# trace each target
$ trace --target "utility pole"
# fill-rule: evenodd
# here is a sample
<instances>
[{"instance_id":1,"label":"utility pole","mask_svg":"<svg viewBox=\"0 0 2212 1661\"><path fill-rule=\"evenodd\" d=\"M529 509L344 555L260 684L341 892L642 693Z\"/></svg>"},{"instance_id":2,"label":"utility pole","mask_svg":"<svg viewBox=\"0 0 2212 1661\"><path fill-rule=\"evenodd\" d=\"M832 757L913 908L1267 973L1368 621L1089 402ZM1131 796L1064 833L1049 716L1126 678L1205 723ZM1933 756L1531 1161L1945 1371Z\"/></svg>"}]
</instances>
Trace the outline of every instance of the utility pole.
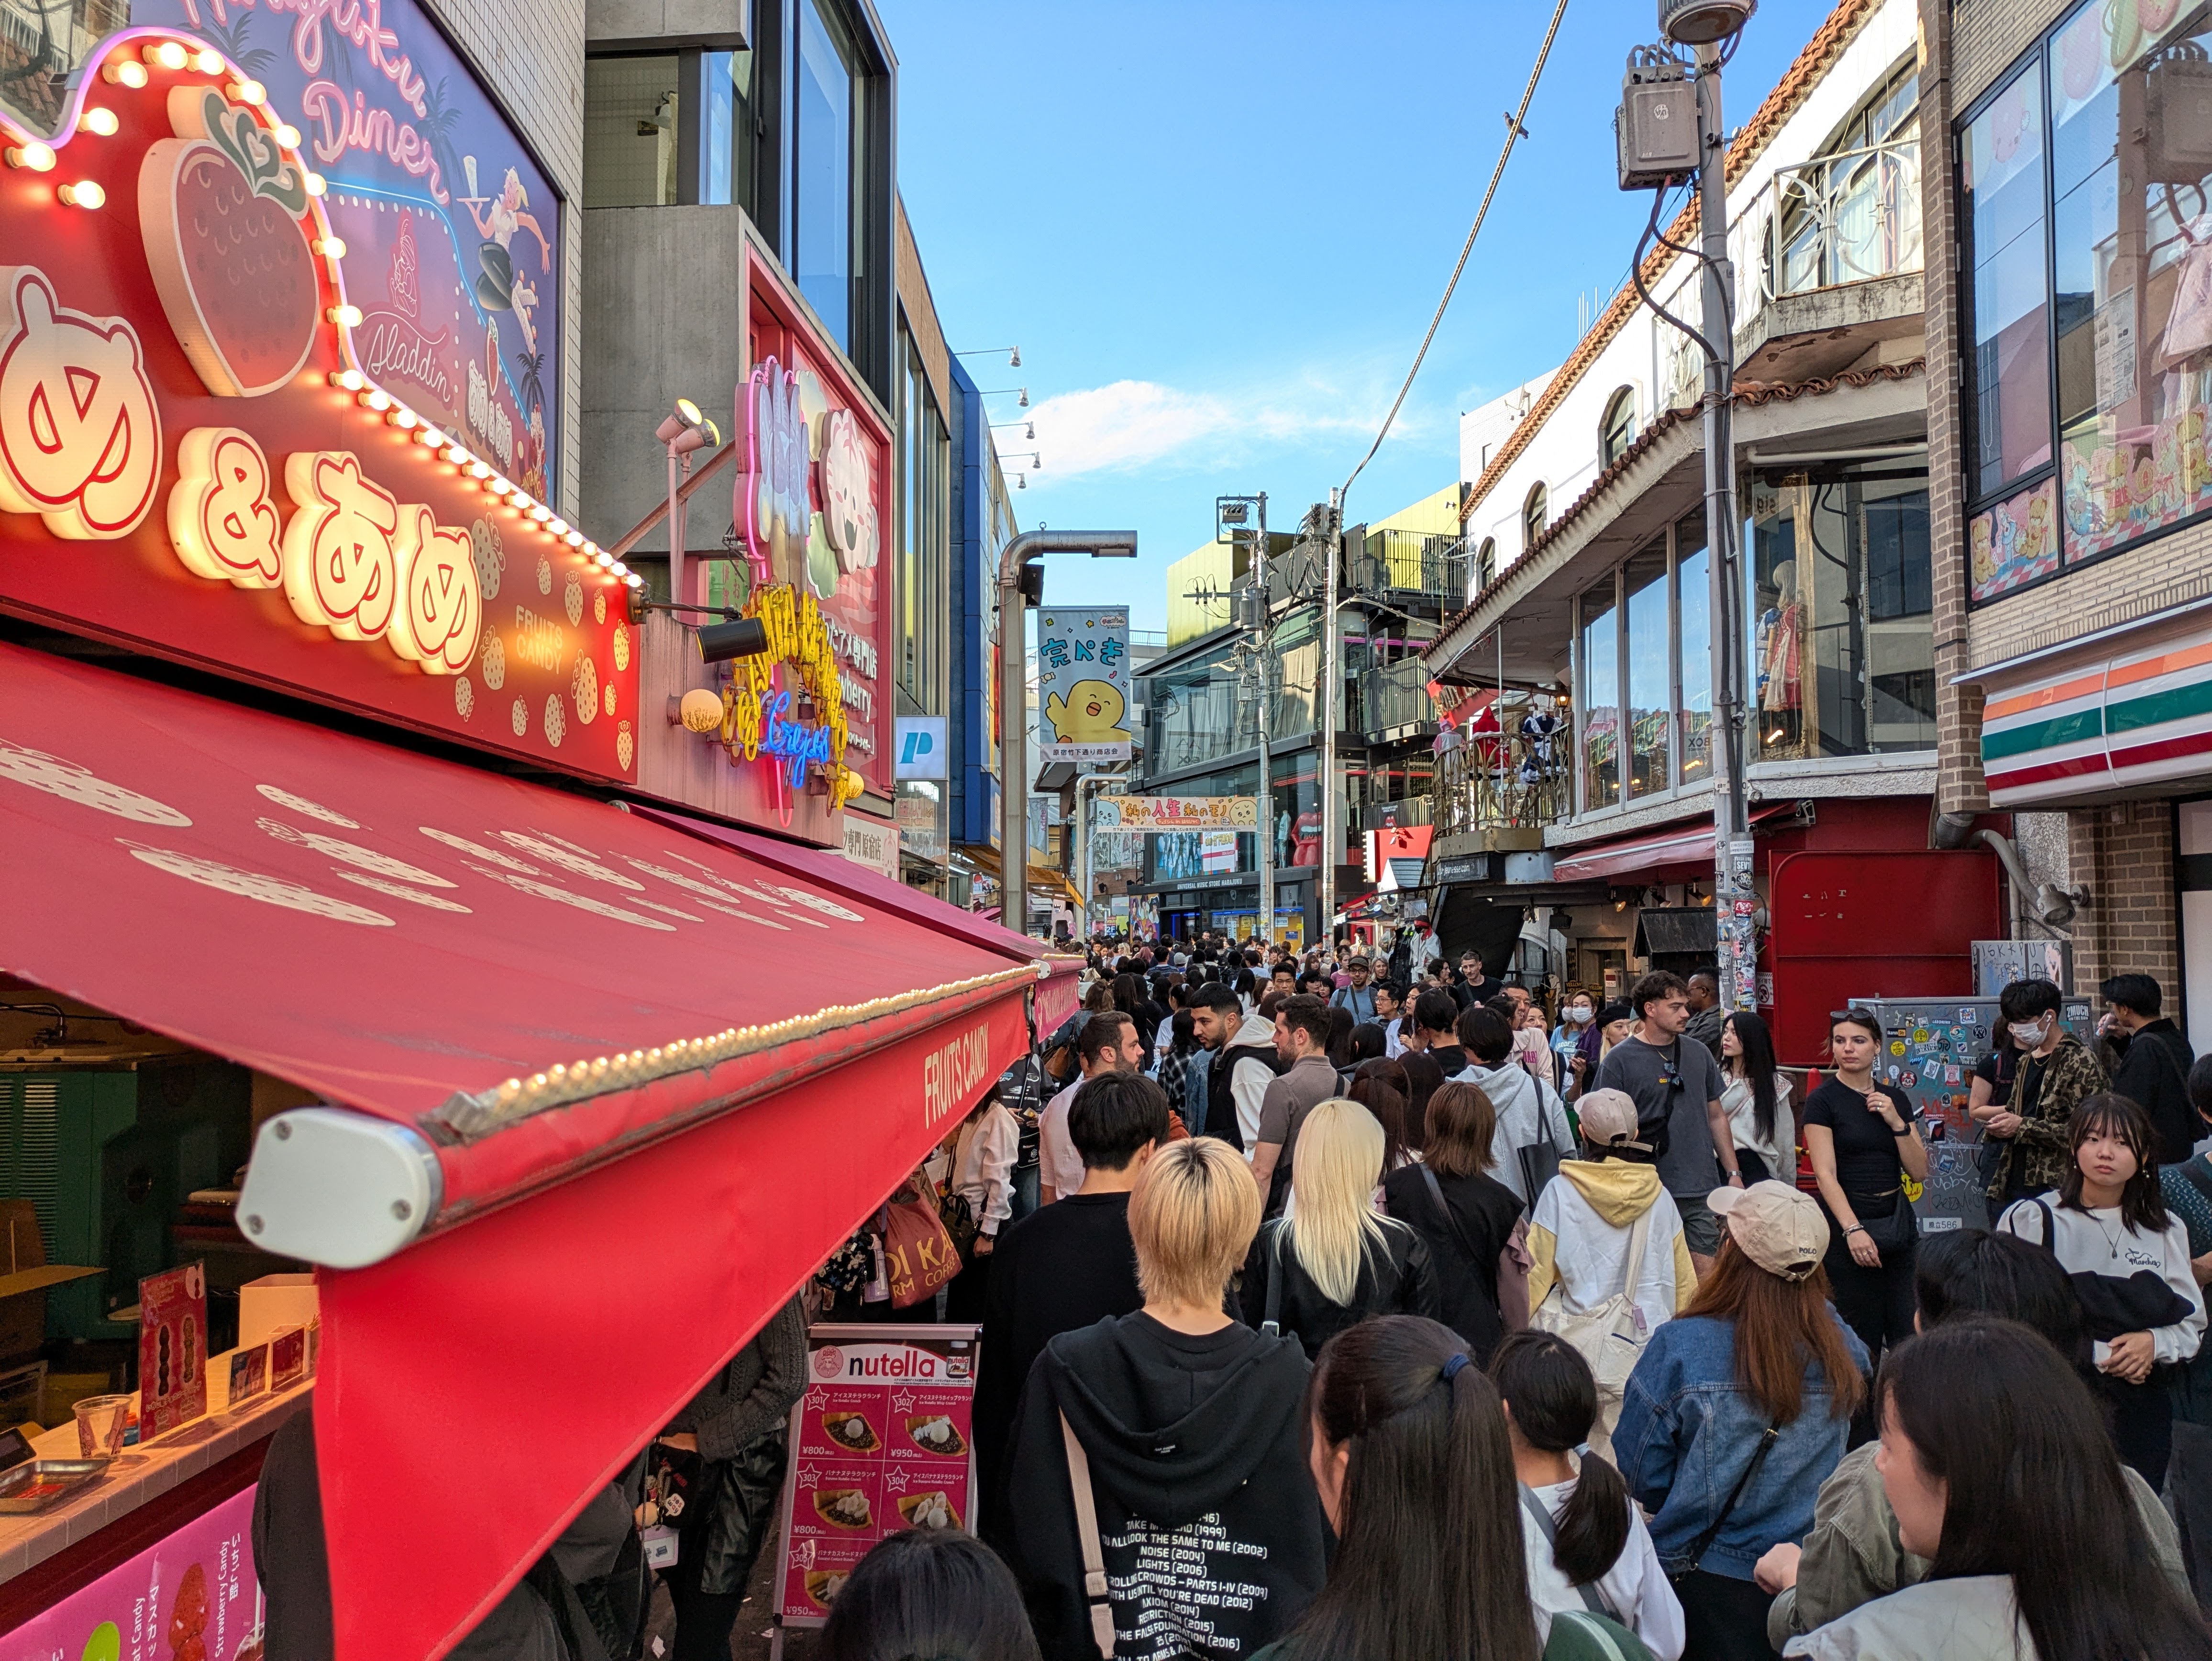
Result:
<instances>
[{"instance_id":1,"label":"utility pole","mask_svg":"<svg viewBox=\"0 0 2212 1661\"><path fill-rule=\"evenodd\" d=\"M1713 773L1716 928L1721 1003L1728 1010L1752 1010L1756 995L1755 902L1745 770L1746 694L1745 644L1737 553L1741 526L1732 432L1733 336L1733 269L1729 258L1725 168L1726 134L1722 106L1721 42L1705 41L1696 46L1700 147L1699 197L1703 271L1701 328L1707 342L1704 429L1707 537L1710 550L1714 739L1720 751Z\"/></svg>"},{"instance_id":2,"label":"utility pole","mask_svg":"<svg viewBox=\"0 0 2212 1661\"><path fill-rule=\"evenodd\" d=\"M1341 809L1337 779L1337 735L1341 678L1339 667L1338 596L1342 536L1341 519L1344 495L1342 489L1333 489L1321 524L1325 540L1322 649L1316 700L1316 716L1322 721L1321 793L1322 862L1319 875L1320 929L1324 950L1333 950Z\"/></svg>"},{"instance_id":3,"label":"utility pole","mask_svg":"<svg viewBox=\"0 0 2212 1661\"><path fill-rule=\"evenodd\" d=\"M1251 497L1223 497L1217 500L1218 532L1225 532L1233 546L1237 530L1249 517L1256 517L1256 538L1249 569L1249 614L1242 619L1255 666L1259 788L1257 799L1258 849L1258 935L1263 948L1273 942L1276 911L1271 745L1272 660L1272 613L1267 587L1267 538L1265 492Z\"/></svg>"}]
</instances>

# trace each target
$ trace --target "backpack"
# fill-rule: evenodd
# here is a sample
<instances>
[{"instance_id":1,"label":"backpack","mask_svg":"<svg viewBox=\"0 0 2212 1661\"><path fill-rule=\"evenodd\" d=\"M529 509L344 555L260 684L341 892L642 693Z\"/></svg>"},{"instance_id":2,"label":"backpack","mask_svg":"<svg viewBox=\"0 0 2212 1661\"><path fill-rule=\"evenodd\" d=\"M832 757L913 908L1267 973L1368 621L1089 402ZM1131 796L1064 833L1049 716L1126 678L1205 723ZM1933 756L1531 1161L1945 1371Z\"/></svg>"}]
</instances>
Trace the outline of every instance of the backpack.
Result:
<instances>
[{"instance_id":1,"label":"backpack","mask_svg":"<svg viewBox=\"0 0 2212 1661\"><path fill-rule=\"evenodd\" d=\"M1591 1310L1573 1312L1566 1310L1564 1283L1556 1281L1529 1319L1532 1328L1560 1336L1588 1361L1597 1384L1598 1410L1588 1443L1592 1453L1612 1460L1610 1437L1622 1408L1626 1384L1648 1340L1649 1331L1633 1298L1645 1257L1655 1200L1631 1229L1623 1288Z\"/></svg>"}]
</instances>

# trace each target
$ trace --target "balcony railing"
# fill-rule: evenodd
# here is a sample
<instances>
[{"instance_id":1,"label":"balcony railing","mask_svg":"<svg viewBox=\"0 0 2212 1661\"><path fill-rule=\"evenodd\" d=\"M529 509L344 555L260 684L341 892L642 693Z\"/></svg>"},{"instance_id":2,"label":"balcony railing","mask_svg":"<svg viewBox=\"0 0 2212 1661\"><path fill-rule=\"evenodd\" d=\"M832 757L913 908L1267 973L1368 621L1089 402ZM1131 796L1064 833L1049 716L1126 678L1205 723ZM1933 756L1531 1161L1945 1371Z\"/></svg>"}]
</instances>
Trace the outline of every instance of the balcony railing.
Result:
<instances>
[{"instance_id":1,"label":"balcony railing","mask_svg":"<svg viewBox=\"0 0 2212 1661\"><path fill-rule=\"evenodd\" d=\"M1738 277L1737 315L1740 320L1777 299L1921 270L1923 261L1918 140L1907 138L1823 156L1778 171L1738 214L1730 228L1730 252Z\"/></svg>"},{"instance_id":2,"label":"balcony railing","mask_svg":"<svg viewBox=\"0 0 2212 1661\"><path fill-rule=\"evenodd\" d=\"M1439 835L1505 830L1537 831L1567 817L1571 803L1570 740L1564 718L1559 731L1547 736L1525 734L1517 729L1525 705L1506 710L1508 732L1476 733L1439 754L1435 818Z\"/></svg>"},{"instance_id":3,"label":"balcony railing","mask_svg":"<svg viewBox=\"0 0 2212 1661\"><path fill-rule=\"evenodd\" d=\"M1846 285L1923 270L1919 141L1907 138L1832 154L1778 170L1734 217L1729 231L1729 256L1735 271L1735 315L1739 329L1777 301ZM1705 363L1701 350L1674 330L1665 329L1661 397L1668 408L1692 405L1702 392ZM1659 297L1668 310L1696 322L1699 301L1695 271L1685 269L1671 289Z\"/></svg>"},{"instance_id":4,"label":"balcony railing","mask_svg":"<svg viewBox=\"0 0 2212 1661\"><path fill-rule=\"evenodd\" d=\"M1414 660L1384 668L1364 671L1349 682L1354 701L1347 725L1362 734L1372 736L1401 728L1436 722L1435 703L1427 691L1429 672L1423 662Z\"/></svg>"},{"instance_id":5,"label":"balcony railing","mask_svg":"<svg viewBox=\"0 0 2212 1661\"><path fill-rule=\"evenodd\" d=\"M1395 592L1458 605L1467 598L1468 557L1463 538L1455 535L1438 535L1388 529L1366 532L1359 553L1351 560L1348 579L1354 590L1364 593Z\"/></svg>"}]
</instances>

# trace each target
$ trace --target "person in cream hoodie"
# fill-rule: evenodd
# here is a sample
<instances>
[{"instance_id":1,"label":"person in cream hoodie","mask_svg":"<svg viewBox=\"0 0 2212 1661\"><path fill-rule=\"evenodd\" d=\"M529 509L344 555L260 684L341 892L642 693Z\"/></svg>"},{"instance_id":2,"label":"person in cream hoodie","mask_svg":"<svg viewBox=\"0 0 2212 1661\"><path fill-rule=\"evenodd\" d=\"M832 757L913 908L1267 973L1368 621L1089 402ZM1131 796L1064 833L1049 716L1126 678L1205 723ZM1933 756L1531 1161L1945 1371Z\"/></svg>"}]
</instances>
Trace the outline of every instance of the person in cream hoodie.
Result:
<instances>
[{"instance_id":1,"label":"person in cream hoodie","mask_svg":"<svg viewBox=\"0 0 2212 1661\"><path fill-rule=\"evenodd\" d=\"M1568 1315L1592 1311L1626 1289L1641 1319L1644 1336L1686 1306L1698 1285L1678 1209L1662 1183L1648 1146L1637 1141L1638 1119L1634 1100L1617 1089L1588 1091L1578 1104L1581 1133L1589 1157L1564 1161L1534 1203L1527 1243L1532 1263L1528 1288L1530 1311L1540 1310L1549 1298ZM1651 1215L1643 1258L1629 1288L1628 1250L1635 1225L1648 1211Z\"/></svg>"}]
</instances>

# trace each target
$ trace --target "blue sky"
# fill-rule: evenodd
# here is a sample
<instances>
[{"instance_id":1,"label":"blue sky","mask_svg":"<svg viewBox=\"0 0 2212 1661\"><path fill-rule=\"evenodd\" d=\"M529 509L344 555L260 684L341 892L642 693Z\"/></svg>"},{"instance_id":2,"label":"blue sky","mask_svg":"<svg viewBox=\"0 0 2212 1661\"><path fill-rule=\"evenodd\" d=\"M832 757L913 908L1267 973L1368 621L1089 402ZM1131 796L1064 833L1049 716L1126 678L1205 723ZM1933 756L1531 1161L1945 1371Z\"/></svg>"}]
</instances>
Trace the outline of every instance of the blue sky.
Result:
<instances>
[{"instance_id":1,"label":"blue sky","mask_svg":"<svg viewBox=\"0 0 2212 1661\"><path fill-rule=\"evenodd\" d=\"M1028 386L1032 410L991 399L994 419L1036 417L1036 442L1001 429L1001 454L1038 450L1042 465L1015 498L1024 527L1138 529L1139 562L1048 561L1047 596L1056 604L1128 602L1135 629L1165 626L1164 567L1211 537L1215 495L1266 490L1272 526L1289 526L1358 464L1396 392L1473 218L1551 12L1540 0L1366 0L1358 8L1308 1L877 0L900 61L900 184L950 344L956 349L1019 344L1024 363L970 358L981 386ZM1577 296L1620 283L1650 200L1616 191L1611 119L1628 49L1656 35L1653 0L1571 0L1516 150L1440 334L1393 434L1348 499L1351 521L1380 517L1457 479L1457 415L1561 361L1578 338ZM1732 128L1751 113L1829 10L1817 0L1764 0L1726 76L1726 114Z\"/></svg>"}]
</instances>

